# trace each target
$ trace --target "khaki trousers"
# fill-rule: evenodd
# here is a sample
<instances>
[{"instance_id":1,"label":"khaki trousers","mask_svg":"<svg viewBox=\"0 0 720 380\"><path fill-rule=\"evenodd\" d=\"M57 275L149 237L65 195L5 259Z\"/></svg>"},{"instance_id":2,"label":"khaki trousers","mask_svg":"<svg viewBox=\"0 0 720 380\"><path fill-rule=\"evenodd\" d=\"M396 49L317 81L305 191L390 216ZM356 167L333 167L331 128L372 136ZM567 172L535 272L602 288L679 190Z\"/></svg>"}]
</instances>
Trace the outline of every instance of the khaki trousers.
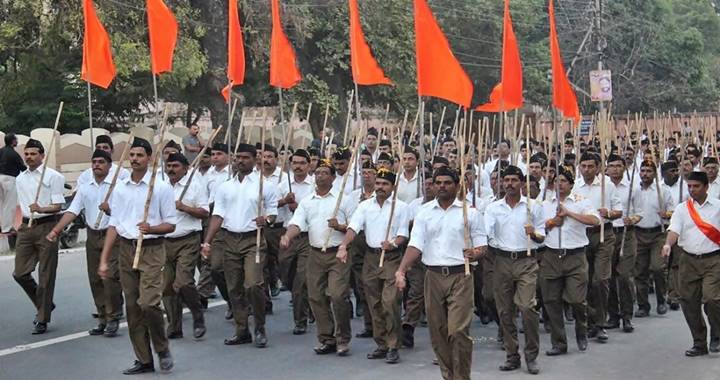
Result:
<instances>
[{"instance_id":1,"label":"khaki trousers","mask_svg":"<svg viewBox=\"0 0 720 380\"><path fill-rule=\"evenodd\" d=\"M650 310L650 304L648 298L649 288L652 280L654 284L656 297L658 305L665 303L666 291L666 282L665 278L666 266L663 258L661 252L665 239L665 235L662 231L652 232L646 232L636 228L635 232L637 240L637 254L635 270L635 281L637 289L637 301L639 309Z\"/></svg>"},{"instance_id":2,"label":"khaki trousers","mask_svg":"<svg viewBox=\"0 0 720 380\"><path fill-rule=\"evenodd\" d=\"M363 277L363 269L365 257L365 253L368 247L365 238L364 231L360 231L356 236L349 246L349 254L351 257L352 262L351 269L351 287L355 296L356 308L362 307L364 311L363 316L364 328L369 331L373 329L372 317L369 308L365 293L365 287Z\"/></svg>"},{"instance_id":3,"label":"khaki trousers","mask_svg":"<svg viewBox=\"0 0 720 380\"><path fill-rule=\"evenodd\" d=\"M201 239L200 232L193 232L181 238L165 238L166 257L166 265L164 271L164 282L163 303L166 310L168 322L168 332L182 333L182 304L187 305L195 321L203 318L199 293L195 285L194 273L199 256L199 250Z\"/></svg>"},{"instance_id":4,"label":"khaki trousers","mask_svg":"<svg viewBox=\"0 0 720 380\"><path fill-rule=\"evenodd\" d=\"M50 323L58 260L58 241L50 242L45 238L52 228L56 219L52 217L52 221L34 224L30 229L25 223L20 226L17 235L13 277L25 292L37 310L37 322ZM38 281L36 282L32 274L37 266L38 272Z\"/></svg>"},{"instance_id":5,"label":"khaki trousers","mask_svg":"<svg viewBox=\"0 0 720 380\"><path fill-rule=\"evenodd\" d=\"M201 297L207 299L213 294L215 289L215 285L212 278L212 273L211 269L210 260L203 258L201 255L198 261L197 268L199 273L198 277L197 286L198 291ZM202 223L203 227L202 236L204 237L207 230L208 219L203 219Z\"/></svg>"},{"instance_id":6,"label":"khaki trousers","mask_svg":"<svg viewBox=\"0 0 720 380\"><path fill-rule=\"evenodd\" d=\"M365 258L363 266L363 279L367 303L372 318L373 336L378 348L383 350L392 349L399 349L401 344L400 338L401 330L401 300L400 293L395 285L395 273L399 267L402 256L399 250L391 253L386 252L382 269L379 265L380 254L368 249L365 254Z\"/></svg>"},{"instance_id":7,"label":"khaki trousers","mask_svg":"<svg viewBox=\"0 0 720 380\"><path fill-rule=\"evenodd\" d=\"M708 256L693 256L684 252L679 259L679 293L682 310L691 333L694 347L707 348L707 327L703 315L703 304L711 326L720 326L720 255Z\"/></svg>"},{"instance_id":8,"label":"khaki trousers","mask_svg":"<svg viewBox=\"0 0 720 380\"><path fill-rule=\"evenodd\" d=\"M166 352L170 349L165 330L163 312L160 306L163 289L163 269L166 262L166 254L163 241L157 239L145 240L143 244L138 269L132 269L136 247L134 241L118 237L115 245L118 251L121 285L126 298L126 316L128 324L128 332L137 360L145 364L153 363L151 342L157 354Z\"/></svg>"},{"instance_id":9,"label":"khaki trousers","mask_svg":"<svg viewBox=\"0 0 720 380\"><path fill-rule=\"evenodd\" d=\"M425 265L421 262L417 261L410 267L406 273L407 290L405 296L405 312L403 320L403 325L408 325L416 328L419 323L425 310L424 289L424 281L426 273Z\"/></svg>"},{"instance_id":10,"label":"khaki trousers","mask_svg":"<svg viewBox=\"0 0 720 380\"><path fill-rule=\"evenodd\" d=\"M296 238L288 249L280 252L279 261L281 280L291 292L294 322L296 326L303 327L307 327L309 305L308 296L306 267L307 269L307 261L310 251L307 233L303 233L297 238Z\"/></svg>"},{"instance_id":11,"label":"khaki trousers","mask_svg":"<svg viewBox=\"0 0 720 380\"><path fill-rule=\"evenodd\" d=\"M425 305L432 348L437 358L443 380L470 380L473 344L469 332L473 314L473 278L462 273L445 275L428 269L425 275Z\"/></svg>"},{"instance_id":12,"label":"khaki trousers","mask_svg":"<svg viewBox=\"0 0 720 380\"><path fill-rule=\"evenodd\" d=\"M669 279L667 286L668 290L668 302L675 303L680 303L679 288L679 276L678 272L679 266L679 261L682 254L684 254L683 250L676 244L671 247L671 255L669 259L670 264L668 277Z\"/></svg>"},{"instance_id":13,"label":"khaki trousers","mask_svg":"<svg viewBox=\"0 0 720 380\"><path fill-rule=\"evenodd\" d=\"M515 324L516 311L519 310L521 315L525 337L524 355L526 362L534 361L537 357L539 349L539 314L536 308L536 289L539 266L536 258L522 255L518 258L514 259L496 254L494 270L494 296L499 316L506 354L508 361L520 362L517 328Z\"/></svg>"},{"instance_id":14,"label":"khaki trousers","mask_svg":"<svg viewBox=\"0 0 720 380\"><path fill-rule=\"evenodd\" d=\"M572 307L575 317L575 332L576 338L585 337L587 333L587 305L586 301L588 278L588 264L584 252L561 255L551 249L547 248L543 254L539 269L540 285L545 308L550 321L552 346L562 349L567 349L567 340L564 323L564 302Z\"/></svg>"},{"instance_id":15,"label":"khaki trousers","mask_svg":"<svg viewBox=\"0 0 720 380\"><path fill-rule=\"evenodd\" d=\"M612 272L609 285L608 312L610 318L624 319L631 320L633 316L635 297L635 285L633 277L636 263L636 258L637 242L634 229L630 227L625 234L622 257L620 253L621 244L623 239L622 231L615 234L614 252L612 260Z\"/></svg>"},{"instance_id":16,"label":"khaki trousers","mask_svg":"<svg viewBox=\"0 0 720 380\"><path fill-rule=\"evenodd\" d=\"M244 335L249 333L248 312L248 306L252 307L255 331L265 332L265 302L263 269L265 265L266 255L266 244L265 239L261 237L259 251L259 264L256 260L256 232L250 232L242 234L233 233L223 229L221 239L225 240L222 246L224 255L223 264L228 293L236 326L236 336Z\"/></svg>"},{"instance_id":17,"label":"khaki trousers","mask_svg":"<svg viewBox=\"0 0 720 380\"><path fill-rule=\"evenodd\" d=\"M310 307L316 319L318 340L321 343L330 345L347 344L351 341L351 330L350 321L352 317L350 304L348 300L350 289L350 278L351 266L350 261L343 263L336 258L337 248L331 248L324 252L317 248L311 246L307 264L307 284Z\"/></svg>"},{"instance_id":18,"label":"khaki trousers","mask_svg":"<svg viewBox=\"0 0 720 380\"><path fill-rule=\"evenodd\" d=\"M109 261L109 277L103 280L98 274L100 258L106 235L106 230L97 231L87 228L86 252L87 270L91 292L98 316L99 321L106 323L110 321L119 319L122 314L122 308L124 303L118 265L118 254L116 249L111 250Z\"/></svg>"},{"instance_id":19,"label":"khaki trousers","mask_svg":"<svg viewBox=\"0 0 720 380\"><path fill-rule=\"evenodd\" d=\"M588 230L587 235L590 243L586 249L587 260L589 267L588 271L590 280L587 300L588 302L588 328L599 328L605 325L607 320L607 316L609 293L609 287L612 271L612 260L614 251L615 235L612 227L607 227L604 232L604 242L600 244L600 231L594 232Z\"/></svg>"},{"instance_id":20,"label":"khaki trousers","mask_svg":"<svg viewBox=\"0 0 720 380\"><path fill-rule=\"evenodd\" d=\"M226 241L226 230L220 229L213 239L210 247L211 254L209 259L212 282L217 286L218 290L225 301L231 304L231 298L228 291L228 285L226 279L224 262L226 249L228 245Z\"/></svg>"}]
</instances>

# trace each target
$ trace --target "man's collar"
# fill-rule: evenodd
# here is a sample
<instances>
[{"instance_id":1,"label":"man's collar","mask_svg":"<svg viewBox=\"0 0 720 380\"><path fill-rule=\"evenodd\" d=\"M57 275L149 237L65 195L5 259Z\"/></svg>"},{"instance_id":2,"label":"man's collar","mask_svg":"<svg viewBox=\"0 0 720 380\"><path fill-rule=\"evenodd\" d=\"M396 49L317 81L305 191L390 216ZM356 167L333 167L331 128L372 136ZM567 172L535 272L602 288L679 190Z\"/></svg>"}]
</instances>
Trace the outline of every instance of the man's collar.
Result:
<instances>
[{"instance_id":1,"label":"man's collar","mask_svg":"<svg viewBox=\"0 0 720 380\"><path fill-rule=\"evenodd\" d=\"M132 178L132 174L125 179L125 183L132 183L137 185L144 182L145 184L149 185L150 183L151 178L152 174L152 170L148 168L143 176L138 183L134 182Z\"/></svg>"}]
</instances>

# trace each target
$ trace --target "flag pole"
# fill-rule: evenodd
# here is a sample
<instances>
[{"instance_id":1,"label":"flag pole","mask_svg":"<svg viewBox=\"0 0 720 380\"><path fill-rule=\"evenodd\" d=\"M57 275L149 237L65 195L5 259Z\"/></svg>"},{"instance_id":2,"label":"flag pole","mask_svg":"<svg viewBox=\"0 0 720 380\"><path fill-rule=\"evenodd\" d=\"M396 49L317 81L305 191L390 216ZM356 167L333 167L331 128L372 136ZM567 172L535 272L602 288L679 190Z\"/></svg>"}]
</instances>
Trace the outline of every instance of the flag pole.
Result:
<instances>
[{"instance_id":1,"label":"flag pole","mask_svg":"<svg viewBox=\"0 0 720 380\"><path fill-rule=\"evenodd\" d=\"M356 118L358 129L362 127L361 110L359 99L359 91L358 86L356 82L354 82L354 89L356 112ZM351 165L353 165L353 190L357 189L357 181L360 174L360 165L356 162L351 162ZM358 161L360 154L358 154L355 161ZM382 135L378 138L382 139Z\"/></svg>"},{"instance_id":2,"label":"flag pole","mask_svg":"<svg viewBox=\"0 0 720 380\"><path fill-rule=\"evenodd\" d=\"M418 150L421 162L424 169L425 155L425 147L423 143L424 129L424 112L425 104L421 96L419 94L418 99L418 110L420 125L420 137L418 146ZM424 185L425 179L425 171L423 170L416 176ZM423 197L425 194L425 189L423 185L421 188ZM402 135L401 140L402 142Z\"/></svg>"},{"instance_id":3,"label":"flag pole","mask_svg":"<svg viewBox=\"0 0 720 380\"><path fill-rule=\"evenodd\" d=\"M95 144L94 142L93 123L92 109L91 98L91 85L88 77L88 81L86 82L87 86L87 90L88 110L88 115L90 135L90 140L91 140L90 144L91 150L95 150L91 148L93 148ZM89 72L88 75L89 77Z\"/></svg>"},{"instance_id":4,"label":"flag pole","mask_svg":"<svg viewBox=\"0 0 720 380\"><path fill-rule=\"evenodd\" d=\"M156 126L159 132L160 124L159 99L158 93L157 82L157 76L154 72L152 75L153 81L153 86L155 106L155 114ZM163 181L165 180L164 165L164 160L161 153L160 156L161 177ZM162 151L163 146L160 146L160 154Z\"/></svg>"},{"instance_id":5,"label":"flag pole","mask_svg":"<svg viewBox=\"0 0 720 380\"><path fill-rule=\"evenodd\" d=\"M232 92L233 94L232 85L232 80L228 79L228 88L227 111L227 127L226 131L227 141L226 146L227 144L227 154L230 160L231 151L230 149L231 143L230 139L232 118L234 113L234 109L232 107ZM228 179L232 178L232 170L228 170ZM238 139L240 137L238 134Z\"/></svg>"}]
</instances>

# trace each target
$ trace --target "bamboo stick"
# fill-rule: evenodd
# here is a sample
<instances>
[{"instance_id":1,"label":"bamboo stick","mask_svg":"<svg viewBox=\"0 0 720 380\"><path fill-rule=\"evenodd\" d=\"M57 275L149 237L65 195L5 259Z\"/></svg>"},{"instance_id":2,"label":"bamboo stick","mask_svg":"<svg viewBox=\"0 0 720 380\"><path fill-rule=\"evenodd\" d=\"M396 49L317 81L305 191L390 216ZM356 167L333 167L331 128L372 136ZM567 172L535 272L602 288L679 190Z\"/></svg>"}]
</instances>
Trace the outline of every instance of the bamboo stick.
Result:
<instances>
[{"instance_id":1,"label":"bamboo stick","mask_svg":"<svg viewBox=\"0 0 720 380\"><path fill-rule=\"evenodd\" d=\"M59 105L58 111L56 117L51 138L50 144L47 151L46 158L50 157L54 147L55 143L56 134L59 124L64 104L62 100ZM33 205L38 203L40 195L47 167L47 159L44 159L40 178L34 199ZM31 212L29 220L27 225L29 229L32 227L34 219L34 212Z\"/></svg>"},{"instance_id":2,"label":"bamboo stick","mask_svg":"<svg viewBox=\"0 0 720 380\"><path fill-rule=\"evenodd\" d=\"M104 197L103 203L107 203L114 189L121 170L129 152L131 146L135 135L131 132L129 135L128 141L121 155L120 161L117 169L114 174L109 188ZM94 225L95 230L99 229L100 224L103 218L104 212L99 212Z\"/></svg>"}]
</instances>

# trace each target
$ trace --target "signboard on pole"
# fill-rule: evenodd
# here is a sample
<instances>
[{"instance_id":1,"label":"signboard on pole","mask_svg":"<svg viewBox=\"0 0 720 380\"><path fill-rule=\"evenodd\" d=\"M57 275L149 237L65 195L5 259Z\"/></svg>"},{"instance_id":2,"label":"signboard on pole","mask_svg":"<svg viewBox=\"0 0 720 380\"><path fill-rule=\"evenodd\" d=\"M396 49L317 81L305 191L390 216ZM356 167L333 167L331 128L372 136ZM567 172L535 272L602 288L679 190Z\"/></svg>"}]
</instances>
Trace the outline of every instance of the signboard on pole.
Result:
<instances>
[{"instance_id":1,"label":"signboard on pole","mask_svg":"<svg viewBox=\"0 0 720 380\"><path fill-rule=\"evenodd\" d=\"M587 118L582 120L581 120L579 128L579 136L589 136L591 127L593 123L593 119L591 118Z\"/></svg>"},{"instance_id":2,"label":"signboard on pole","mask_svg":"<svg viewBox=\"0 0 720 380\"><path fill-rule=\"evenodd\" d=\"M590 72L590 78L591 100L597 102L612 101L612 89L611 70L594 70Z\"/></svg>"}]
</instances>

